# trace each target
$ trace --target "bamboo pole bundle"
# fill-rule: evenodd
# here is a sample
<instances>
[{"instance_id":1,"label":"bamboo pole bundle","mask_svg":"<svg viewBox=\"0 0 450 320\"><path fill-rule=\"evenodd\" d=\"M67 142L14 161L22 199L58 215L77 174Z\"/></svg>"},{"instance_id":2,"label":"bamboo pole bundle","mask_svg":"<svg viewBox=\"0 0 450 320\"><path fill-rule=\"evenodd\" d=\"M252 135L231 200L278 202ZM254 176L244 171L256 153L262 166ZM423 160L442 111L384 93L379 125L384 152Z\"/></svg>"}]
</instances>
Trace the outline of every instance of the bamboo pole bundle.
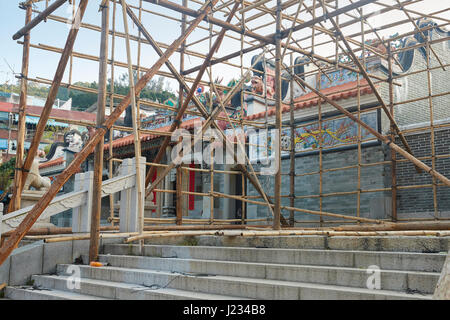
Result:
<instances>
[{"instance_id":1,"label":"bamboo pole bundle","mask_svg":"<svg viewBox=\"0 0 450 320\"><path fill-rule=\"evenodd\" d=\"M417 230L450 230L450 222L442 221L432 221L428 222L417 222L399 223L387 225L370 225L348 226L334 227L333 230L338 231L393 231L410 230L408 231Z\"/></svg>"},{"instance_id":2,"label":"bamboo pole bundle","mask_svg":"<svg viewBox=\"0 0 450 320\"><path fill-rule=\"evenodd\" d=\"M427 236L446 237L450 237L450 231L423 230L405 231L340 231L318 230L282 230L278 231L274 230L270 230L266 231L219 231L214 235L223 236L229 236L234 237L239 236L246 237L269 236L309 236L313 235L334 236L347 236L351 237L360 236L366 237L377 236ZM152 235L148 236L152 238Z\"/></svg>"},{"instance_id":3,"label":"bamboo pole bundle","mask_svg":"<svg viewBox=\"0 0 450 320\"><path fill-rule=\"evenodd\" d=\"M386 236L423 236L446 237L450 237L450 231L423 230L415 231L366 231L362 232L356 231L341 231L319 230L275 230L259 231L255 230L241 231L226 231L222 230L210 231L183 231L169 232L147 233L135 236L131 236L124 240L125 243L129 243L140 240L156 238L173 237L212 236L239 237L278 236L314 236L341 237L363 237Z\"/></svg>"}]
</instances>

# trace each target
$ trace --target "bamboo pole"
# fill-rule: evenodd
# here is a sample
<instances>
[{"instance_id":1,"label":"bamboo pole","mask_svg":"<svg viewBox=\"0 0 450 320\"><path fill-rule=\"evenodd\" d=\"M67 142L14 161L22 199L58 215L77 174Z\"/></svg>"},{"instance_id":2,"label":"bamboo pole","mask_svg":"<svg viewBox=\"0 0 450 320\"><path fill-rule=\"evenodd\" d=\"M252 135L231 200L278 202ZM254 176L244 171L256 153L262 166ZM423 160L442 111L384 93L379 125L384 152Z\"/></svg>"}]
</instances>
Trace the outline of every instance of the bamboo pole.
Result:
<instances>
[{"instance_id":1,"label":"bamboo pole","mask_svg":"<svg viewBox=\"0 0 450 320\"><path fill-rule=\"evenodd\" d=\"M93 191L90 232L89 259L90 262L98 260L99 242L101 211L101 202L103 167L104 143L103 137L96 146L94 153L94 166ZM99 81L99 91L97 101L96 125L101 126L105 119L107 79L108 40L109 26L109 0L108 0L100 7L101 11L102 28L100 48Z\"/></svg>"},{"instance_id":2,"label":"bamboo pole","mask_svg":"<svg viewBox=\"0 0 450 320\"><path fill-rule=\"evenodd\" d=\"M397 221L397 178L396 180L397 174L397 156L395 152L391 152L391 201L392 221L395 222ZM391 44L392 43L388 42L388 61L389 83L389 91L390 111L393 117L395 116L394 99L393 76ZM395 137L393 133L393 129L391 126L391 136L390 134L391 141L394 141Z\"/></svg>"},{"instance_id":3,"label":"bamboo pole","mask_svg":"<svg viewBox=\"0 0 450 320\"><path fill-rule=\"evenodd\" d=\"M431 45L430 45L427 36L426 41L426 66L428 70L427 73L427 87L429 99L428 99L430 119L430 140L432 167L434 171L436 167L436 154L435 141L434 120L433 103L433 99L431 98L433 89L432 88L432 82L430 68L430 51L434 53L442 67L442 64L435 52L432 49ZM439 218L439 213L437 199L437 187L436 178L432 176L432 185L434 213L435 220Z\"/></svg>"},{"instance_id":4,"label":"bamboo pole","mask_svg":"<svg viewBox=\"0 0 450 320\"><path fill-rule=\"evenodd\" d=\"M29 230L64 184L78 169L80 165L92 151L106 132L119 117L131 101L131 97L129 93L114 111L107 119L101 128L97 129L95 133L74 159L56 179L52 184L49 190L45 193L41 199L33 208L16 229L14 233L0 250L0 264L4 262L9 255L16 247L25 234ZM195 28L210 10L209 1L200 11L201 13L190 25L185 34L176 39L164 54L137 83L136 88L136 94L139 94L146 84L169 58L186 38ZM213 6L218 0L211 0ZM86 2L82 0L81 4Z\"/></svg>"},{"instance_id":5,"label":"bamboo pole","mask_svg":"<svg viewBox=\"0 0 450 320\"><path fill-rule=\"evenodd\" d=\"M24 152L24 143L26 131L26 112L27 102L28 82L27 80L28 76L30 44L30 32L28 31L24 36L21 76L21 87L19 107L18 132L17 137L17 145L14 176L14 190L13 194L17 194L11 201L12 205L9 211L14 211L20 209L21 205L21 188L23 175L21 169L23 164ZM25 26L31 21L32 9L31 3L26 6Z\"/></svg>"},{"instance_id":6,"label":"bamboo pole","mask_svg":"<svg viewBox=\"0 0 450 320\"><path fill-rule=\"evenodd\" d=\"M124 27L126 36L126 46L128 67L129 83L131 99L132 120L134 144L135 161L136 171L136 178L138 206L138 223L139 233L142 234L144 225L144 206L142 196L144 191L140 182L141 180L141 158L141 147L140 134L138 129L140 126L140 120L139 111L136 102L136 92L134 82L134 77L132 67L132 62L128 24L125 0L121 0ZM140 242L141 254L143 251L143 242Z\"/></svg>"},{"instance_id":7,"label":"bamboo pole","mask_svg":"<svg viewBox=\"0 0 450 320\"><path fill-rule=\"evenodd\" d=\"M109 99L110 99L109 103L109 107L110 115L113 111L114 106L115 88L115 75L114 71L115 51L116 26L116 3L114 0L113 5L112 21L111 52L111 82ZM113 176L113 146L112 142L114 137L114 130L113 128L109 130L108 156L108 172L110 180ZM109 195L110 218L114 218L114 194ZM111 221L113 227L115 222Z\"/></svg>"},{"instance_id":8,"label":"bamboo pole","mask_svg":"<svg viewBox=\"0 0 450 320\"><path fill-rule=\"evenodd\" d=\"M290 206L295 208L295 153L296 149L295 142L295 128L294 121L295 123L294 112L294 82L291 76L290 85L290 124L291 128L290 147ZM291 226L295 226L295 212L290 210L289 223ZM290 63L292 67L294 63L292 52L290 55ZM320 109L319 114L320 116Z\"/></svg>"},{"instance_id":9,"label":"bamboo pole","mask_svg":"<svg viewBox=\"0 0 450 320\"><path fill-rule=\"evenodd\" d=\"M281 210L281 138L281 121L282 117L281 86L281 25L281 14L282 10L281 5L281 0L277 0L275 45L276 49L275 68L275 86L276 114L275 129L276 127L277 133L276 138L277 140L275 145L277 149L275 149L275 160L278 166L276 169L275 177L274 202L274 211L273 230L280 230L281 226L280 224Z\"/></svg>"},{"instance_id":10,"label":"bamboo pole","mask_svg":"<svg viewBox=\"0 0 450 320\"><path fill-rule=\"evenodd\" d=\"M150 238L173 237L186 236L190 236L211 235L216 235L217 231L167 231L169 232L157 233L150 233L150 234L146 232L144 234L135 236L128 237L124 242L126 243L130 243L135 241L142 240Z\"/></svg>"},{"instance_id":11,"label":"bamboo pole","mask_svg":"<svg viewBox=\"0 0 450 320\"><path fill-rule=\"evenodd\" d=\"M412 231L365 231L361 232L357 231L330 231L326 230L322 231L308 230L283 230L277 231L271 230L273 231L224 231L216 232L216 236L240 236L245 237L268 236L293 236L320 235L332 237L333 236L348 236L352 237L359 236L365 237L380 236L425 236L448 237L450 236L450 231L436 231L432 230ZM152 235L148 235L148 239L154 236ZM153 235L157 237L161 235Z\"/></svg>"},{"instance_id":12,"label":"bamboo pole","mask_svg":"<svg viewBox=\"0 0 450 320\"><path fill-rule=\"evenodd\" d=\"M333 230L338 231L391 231L398 230L396 231L404 230L402 231L408 230L412 231L413 230L450 230L450 223L441 221L433 221L431 222L417 222L397 223L389 225L366 225L350 226L346 226L334 227Z\"/></svg>"},{"instance_id":13,"label":"bamboo pole","mask_svg":"<svg viewBox=\"0 0 450 320\"><path fill-rule=\"evenodd\" d=\"M361 173L362 151L362 133L361 126L358 122L357 126L358 130L358 135L357 164L358 162L357 171L357 216L359 217L361 213ZM364 28L364 22L362 19L360 24L361 28L361 33L362 55L362 62L365 67L366 65L365 37ZM360 78L361 77L357 76L357 112L358 120L362 121L361 120L361 97L360 82ZM360 16L363 16L362 8L359 9ZM336 17L337 25L339 22ZM389 60L389 54L388 57Z\"/></svg>"}]
</instances>

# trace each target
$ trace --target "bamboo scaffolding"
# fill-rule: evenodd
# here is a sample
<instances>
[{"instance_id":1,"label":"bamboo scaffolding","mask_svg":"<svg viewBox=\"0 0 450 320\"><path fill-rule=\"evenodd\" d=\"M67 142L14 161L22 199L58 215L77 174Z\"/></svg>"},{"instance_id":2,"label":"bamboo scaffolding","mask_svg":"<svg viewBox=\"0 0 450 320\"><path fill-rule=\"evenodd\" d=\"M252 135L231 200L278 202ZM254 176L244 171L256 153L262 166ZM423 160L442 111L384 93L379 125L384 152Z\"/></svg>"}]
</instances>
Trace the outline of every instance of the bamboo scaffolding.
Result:
<instances>
[{"instance_id":1,"label":"bamboo scaffolding","mask_svg":"<svg viewBox=\"0 0 450 320\"><path fill-rule=\"evenodd\" d=\"M438 188L450 186L450 180L436 171L438 160L450 159L450 154L436 153L437 130L449 130L450 124L436 120L433 99L448 97L450 92L433 92L432 71L450 67L437 54L434 46L450 38L429 39L426 35L434 28L442 28L450 24L450 20L443 16L449 8L425 14L412 9L413 4L423 2L418 0L388 4L370 0L351 0L343 4L335 0L314 0L308 4L294 0L276 1L275 7L267 7L267 1L223 1L213 9L217 1L183 0L181 4L165 0L139 0L139 5L127 5L124 0L113 0L112 29L79 21L79 27L112 36L111 59L75 52L66 46L62 48L41 44L31 44L26 34L22 46L27 47L61 54L61 63L70 59L68 84L57 78L58 70L54 80L23 77L21 83L33 82L51 85L51 94L37 127L44 128L48 119L84 126L97 126L97 131L75 160L56 180L49 191L15 232L8 233L8 241L0 252L0 262L25 235L53 197L81 162L96 148L94 159L106 150L100 142L107 129L111 129L108 147L108 175L112 179L114 164L122 162L123 153L113 157L113 131L133 132L135 151L141 152L140 135L149 134L161 137L162 145L145 147L151 155L158 148L155 159L144 162L149 168L146 183L159 167L157 178L146 191L177 196L176 218L142 218L140 234L101 233L102 237L124 237L128 242L139 241L142 249L144 238L207 235L223 236L314 235L335 236L450 236L448 223L440 214ZM204 118L202 132L211 125L218 128L216 121L224 121L236 132L236 128L289 129L291 133L290 172L277 171L273 195L266 193L259 180L262 173L254 170L245 150L254 144L238 140L229 144L245 151L246 163L238 166L239 171L218 169L214 164L214 153L210 153L211 166L207 169L160 163L170 145L171 132L178 127L186 114ZM137 70L136 94L156 74L174 79L179 82L179 107L173 107L141 99L132 93L126 96L115 93L113 85L109 91L78 86L71 83L74 58L105 64L111 68L111 83L114 83L115 68L127 68L132 82L132 72ZM339 143L338 147L354 147L358 155L354 164L331 168L324 167L324 154L337 146L325 146L319 138L317 153L319 166L316 172L295 172L296 156L308 155L309 150L295 151L294 131L315 124L321 131L328 121L347 117L357 123L357 142ZM103 121L71 120L50 116L51 96L61 86L74 90L110 97L111 116ZM259 49L275 57L275 99L243 89L243 79L255 72L254 65L244 68L244 55ZM330 74L341 68L356 73L356 86L341 91L356 90L356 103L348 110L334 102L332 95L342 92L323 93L320 79L324 76L332 83ZM423 190L432 193L432 218L404 218L397 207L398 193L402 190ZM289 103L283 105L280 97L281 79L297 84L304 93L306 87L316 95L300 102L318 101L315 119L296 123L295 118L302 115L302 109L298 112L292 89ZM241 91L241 107L246 95L265 100L265 121L254 121L244 118L230 119L225 107L237 91ZM142 13L159 16L181 25L181 36L171 45L155 41L144 27ZM392 217L377 219L361 218L363 194L387 192L392 196ZM431 122L400 130L395 119L399 106L418 102L427 103ZM137 116L142 106L173 112L176 116L168 132L141 128ZM395 101L395 87L402 87L402 78L426 73L427 95ZM324 193L325 173L355 170L357 177L355 189ZM390 183L374 188L362 188L362 169L376 166L390 168ZM427 63L424 68L404 72L397 57L399 53L420 48L426 52ZM233 88L214 83L212 67L218 64L240 69L241 81ZM214 201L221 198L241 202L242 210L240 219L221 219L214 213ZM413 183L397 181L397 167L408 162L432 175L430 180ZM355 196L356 204L351 215L324 212L325 198ZM414 158L404 136L424 133L430 135L431 154ZM210 217L192 220L184 207L188 196L201 197L210 203ZM115 55L115 37L138 43L137 63L133 66L128 49L127 62L117 61ZM363 149L378 140L388 145L392 152L386 160L363 163ZM242 192L232 195L221 193L213 186L218 174L232 175L241 180ZM390 121L391 131L383 135L362 121L364 115L381 109ZM189 172L198 172L210 176L210 187L202 190L188 191L186 177ZM296 194L295 178L307 178L318 174L319 190L313 194ZM126 25L123 33L115 29L116 3L122 4L124 22L129 15L137 27L137 35L130 34ZM29 13L36 12L39 19L66 23L66 18L50 14L50 5L39 11L27 6L25 28L32 29ZM158 62L148 69L140 65L142 45L150 45L159 56ZM388 22L374 27L367 19L402 10L407 19ZM245 212L247 204L254 204L268 208L274 217L248 219ZM131 101L133 111L133 129L115 125L114 121ZM392 43L407 36L418 36L426 40L421 43L392 51ZM223 39L239 42L240 50L216 57ZM387 76L369 72L366 62L387 62ZM415 29L385 40L380 32L407 25ZM210 88L209 103L203 105L194 93L199 84ZM318 211L296 207L296 199L318 199ZM66 237L53 235L42 237L47 241L69 241L90 235L70 235ZM175 166L177 173L176 187L161 182ZM439 20L439 24L420 27L415 20L424 17ZM196 29L208 34L186 44L186 37ZM281 176L289 176L289 194L281 194ZM180 65L178 71L167 58L174 53L179 53ZM121 220L114 216L114 202L110 196L110 221L113 226ZM203 60L198 66L185 66L185 56ZM314 64L307 72L294 76L294 68L307 65ZM293 64L294 53L309 57L308 62ZM168 9L161 13L143 7L143 2ZM310 88L304 80L307 75L319 80L315 88ZM370 12L362 9L367 3L381 6L380 11ZM315 215L318 219L296 220L296 213ZM247 195L247 180L257 189L259 195ZM320 225L320 229L303 228L296 230L295 224ZM335 48L331 55L318 53L330 44ZM370 88L377 102L371 97L361 95L364 88ZM218 108L212 110L212 93L218 97ZM289 230L282 214L282 210L289 211ZM269 99L276 111L269 121ZM219 97L218 89L229 91L224 100ZM362 129L369 131L374 137L362 138ZM379 88L387 88L388 97L380 96ZM24 118L24 105L22 101L17 112ZM228 18L223 20L206 12L215 12ZM398 135L406 150L394 143ZM349 28L360 29L350 34L341 34ZM289 68L282 63L287 54L290 60ZM393 63L403 71L394 75ZM245 223L267 223L248 228ZM120 105L114 109L114 99L122 99ZM249 229L273 228L277 230L251 231ZM35 137L31 147L36 149L39 138ZM340 62L341 56L350 58L351 62ZM291 107L283 119L284 105ZM369 36L375 37L375 42L365 43ZM303 14L312 17L306 21L299 18ZM202 45L206 53L193 49ZM191 102L198 110L187 110ZM280 205L284 199L289 200L289 206ZM164 63L170 72L159 70ZM195 78L186 76L199 70ZM337 109L341 114L330 112L331 107ZM281 76L281 69L287 71L288 76ZM228 139L223 130L219 129L223 138ZM330 22L334 26L328 29L325 22ZM26 66L25 59L22 65L22 76ZM412 224L391 222L416 221ZM264 35L264 30L276 30ZM202 78L205 70L209 79ZM98 240L100 233L91 235ZM425 165L422 161L430 161L431 165ZM187 16L195 18L188 23ZM99 9L108 4L105 0ZM431 64L431 57L438 63ZM281 155L281 143L277 152ZM21 185L19 177L15 183ZM218 115L225 110L225 116ZM14 36L21 37L20 31ZM94 206L99 209L99 201Z\"/></svg>"},{"instance_id":2,"label":"bamboo scaffolding","mask_svg":"<svg viewBox=\"0 0 450 320\"><path fill-rule=\"evenodd\" d=\"M16 231L8 240L0 250L0 263L3 263L9 255L15 248L26 233L34 224L56 194L64 184L74 173L80 165L83 160L89 155L100 140L129 104L131 99L130 93L125 98L104 123L102 128L97 129L94 135L62 173L58 176L49 189L20 224L17 228ZM199 15L191 24L183 35L176 39L165 53L142 78L141 77L136 86L136 94L139 94L145 85L154 75L159 69L169 58L186 38L195 28L211 9L208 2L200 11ZM80 6L86 5L88 3L81 1ZM211 0L213 6L218 0ZM55 83L55 88L59 86Z\"/></svg>"}]
</instances>

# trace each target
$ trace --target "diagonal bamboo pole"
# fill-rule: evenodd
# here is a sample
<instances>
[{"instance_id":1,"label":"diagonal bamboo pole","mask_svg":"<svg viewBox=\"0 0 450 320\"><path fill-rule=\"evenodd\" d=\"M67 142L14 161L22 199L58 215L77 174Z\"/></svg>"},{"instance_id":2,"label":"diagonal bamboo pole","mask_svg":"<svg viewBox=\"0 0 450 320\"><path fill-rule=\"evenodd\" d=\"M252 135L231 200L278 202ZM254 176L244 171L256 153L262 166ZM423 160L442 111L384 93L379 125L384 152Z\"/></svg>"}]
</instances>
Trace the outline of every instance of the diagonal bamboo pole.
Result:
<instances>
[{"instance_id":1,"label":"diagonal bamboo pole","mask_svg":"<svg viewBox=\"0 0 450 320\"><path fill-rule=\"evenodd\" d=\"M49 15L63 5L68 0L57 0L40 13L39 15L29 22L22 28L13 35L13 40L16 40L27 34L28 32L42 21ZM33 4L27 4L27 6L31 6Z\"/></svg>"},{"instance_id":2,"label":"diagonal bamboo pole","mask_svg":"<svg viewBox=\"0 0 450 320\"><path fill-rule=\"evenodd\" d=\"M28 172L30 169L35 156L52 108L61 82L63 77L66 66L71 54L73 47L88 1L89 0L81 0L70 31L67 38L65 46L63 51L51 86L48 95L44 108L42 111L39 121L36 127L36 131L26 158L22 168L22 179L20 188L16 190L11 200L11 204L15 202L15 198L21 191L25 183Z\"/></svg>"},{"instance_id":3,"label":"diagonal bamboo pole","mask_svg":"<svg viewBox=\"0 0 450 320\"><path fill-rule=\"evenodd\" d=\"M0 265L5 261L10 254L18 245L21 240L36 221L65 183L78 169L82 163L91 153L95 147L130 103L131 101L130 92L121 102L110 116L107 118L102 127L98 128L95 133L74 159L56 179L53 183L50 188L22 221L13 234L9 238L5 244L0 250ZM136 84L136 94L139 94L145 86L161 67L177 49L186 38L190 35L211 9L219 0L212 0L205 3L205 5L200 9L200 13L196 19L192 22L186 32L174 41L169 47L163 55L147 72Z\"/></svg>"},{"instance_id":4,"label":"diagonal bamboo pole","mask_svg":"<svg viewBox=\"0 0 450 320\"><path fill-rule=\"evenodd\" d=\"M357 66L361 73L368 83L381 106L383 110L389 119L393 128L399 137L407 152L412 155L412 151L405 137L398 126L394 118L390 112L383 99L372 81L369 76L365 68L356 56L349 43L342 32L339 26L331 16L329 19L333 25L336 31L335 41L339 42L339 36L347 49L347 53L349 54L353 61ZM324 12L328 13L328 12L324 4L323 0L318 0L321 2ZM422 172L418 166L415 166L418 173Z\"/></svg>"}]
</instances>

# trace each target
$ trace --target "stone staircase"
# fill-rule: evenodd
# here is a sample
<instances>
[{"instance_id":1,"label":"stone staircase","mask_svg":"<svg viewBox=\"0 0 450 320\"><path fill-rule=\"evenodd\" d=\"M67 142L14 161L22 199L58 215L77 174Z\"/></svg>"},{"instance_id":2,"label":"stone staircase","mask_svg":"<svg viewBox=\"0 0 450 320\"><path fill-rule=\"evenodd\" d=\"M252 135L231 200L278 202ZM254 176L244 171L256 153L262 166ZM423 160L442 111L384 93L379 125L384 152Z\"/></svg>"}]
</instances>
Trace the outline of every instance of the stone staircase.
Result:
<instances>
[{"instance_id":1,"label":"stone staircase","mask_svg":"<svg viewBox=\"0 0 450 320\"><path fill-rule=\"evenodd\" d=\"M432 253L393 251L375 251L316 248L267 248L220 246L190 246L146 244L143 257L137 254L138 245L118 244L105 244L100 260L108 265L100 268L86 265L77 265L81 274L80 289L69 290L67 284L71 282L69 264L57 265L56 274L48 275L34 275L29 286L7 287L5 297L12 299L204 299L208 300L259 299L431 299L446 257L446 253ZM368 273L368 266L379 266L380 289L368 289L367 282L372 273Z\"/></svg>"}]
</instances>

